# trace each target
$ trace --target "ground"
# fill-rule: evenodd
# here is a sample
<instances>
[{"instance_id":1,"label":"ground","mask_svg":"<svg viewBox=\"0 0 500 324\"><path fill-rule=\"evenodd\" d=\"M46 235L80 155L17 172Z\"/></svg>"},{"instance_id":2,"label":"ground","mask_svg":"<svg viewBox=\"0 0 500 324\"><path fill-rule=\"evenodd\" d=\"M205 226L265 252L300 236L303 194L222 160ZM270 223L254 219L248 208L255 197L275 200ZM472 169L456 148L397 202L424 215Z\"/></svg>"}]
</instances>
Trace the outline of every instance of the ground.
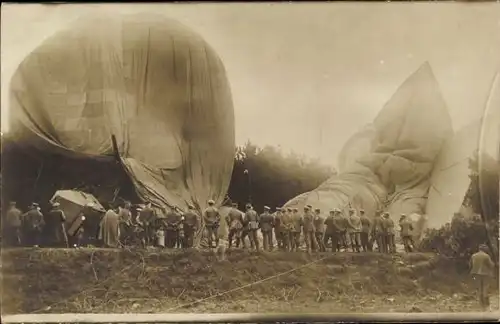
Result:
<instances>
[{"instance_id":1,"label":"ground","mask_svg":"<svg viewBox=\"0 0 500 324\"><path fill-rule=\"evenodd\" d=\"M3 300L3 313L91 313L224 312L304 312L311 313L354 312L407 312L411 310L426 312L456 312L479 311L472 282L465 269L455 261L441 256L420 253L387 255L375 253L327 253L309 254L301 252L252 252L241 250L226 251L226 260L219 260L212 252L193 250L186 251L75 249L7 249L2 252L3 296L10 296ZM492 288L492 309L498 310L498 290Z\"/></svg>"}]
</instances>

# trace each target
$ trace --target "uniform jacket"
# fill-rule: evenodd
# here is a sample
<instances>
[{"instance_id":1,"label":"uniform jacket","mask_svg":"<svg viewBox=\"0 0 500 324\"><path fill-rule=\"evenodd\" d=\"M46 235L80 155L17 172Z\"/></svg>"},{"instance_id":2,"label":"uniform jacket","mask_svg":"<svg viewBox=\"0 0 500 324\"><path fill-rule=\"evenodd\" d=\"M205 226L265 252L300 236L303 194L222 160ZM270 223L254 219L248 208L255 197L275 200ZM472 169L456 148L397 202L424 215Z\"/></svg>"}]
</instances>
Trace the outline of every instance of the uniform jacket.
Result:
<instances>
[{"instance_id":1,"label":"uniform jacket","mask_svg":"<svg viewBox=\"0 0 500 324\"><path fill-rule=\"evenodd\" d=\"M315 231L314 222L314 218L315 216L309 211L307 212L305 212L303 218L303 231L306 232L313 232Z\"/></svg>"},{"instance_id":2,"label":"uniform jacket","mask_svg":"<svg viewBox=\"0 0 500 324\"><path fill-rule=\"evenodd\" d=\"M326 233L330 234L339 233L341 230L340 226L339 228L338 220L336 220L336 216L329 215L325 220L324 223L326 226L326 230L325 228Z\"/></svg>"},{"instance_id":3,"label":"uniform jacket","mask_svg":"<svg viewBox=\"0 0 500 324\"><path fill-rule=\"evenodd\" d=\"M471 270L471 274L476 275L493 276L495 266L490 256L486 252L480 251L472 255L470 262Z\"/></svg>"},{"instance_id":4,"label":"uniform jacket","mask_svg":"<svg viewBox=\"0 0 500 324\"><path fill-rule=\"evenodd\" d=\"M208 206L210 207L206 208L203 214L204 220L206 224L207 225L212 226L216 224L220 221L220 215L218 210L216 207Z\"/></svg>"},{"instance_id":5,"label":"uniform jacket","mask_svg":"<svg viewBox=\"0 0 500 324\"><path fill-rule=\"evenodd\" d=\"M242 213L238 210L232 207L228 214L226 220L228 225L230 229L239 229L243 228L243 217Z\"/></svg>"},{"instance_id":6,"label":"uniform jacket","mask_svg":"<svg viewBox=\"0 0 500 324\"><path fill-rule=\"evenodd\" d=\"M313 221L315 229L316 232L320 233L324 233L325 231L325 218L320 215L321 214L316 214Z\"/></svg>"},{"instance_id":7,"label":"uniform jacket","mask_svg":"<svg viewBox=\"0 0 500 324\"><path fill-rule=\"evenodd\" d=\"M406 219L404 220L403 220L399 223L401 230L401 236L407 236L411 235L411 231L413 230L412 222L410 220Z\"/></svg>"},{"instance_id":8,"label":"uniform jacket","mask_svg":"<svg viewBox=\"0 0 500 324\"><path fill-rule=\"evenodd\" d=\"M182 219L182 215L175 211L170 211L166 216L166 217L165 221L168 229L178 229L178 228L181 223Z\"/></svg>"},{"instance_id":9,"label":"uniform jacket","mask_svg":"<svg viewBox=\"0 0 500 324\"><path fill-rule=\"evenodd\" d=\"M303 223L303 218L298 212L294 212L291 216L292 224L292 231L298 233L300 233L302 229Z\"/></svg>"},{"instance_id":10,"label":"uniform jacket","mask_svg":"<svg viewBox=\"0 0 500 324\"><path fill-rule=\"evenodd\" d=\"M371 229L371 222L369 218L365 215L364 215L360 217L360 219L362 227L361 231L364 233L369 233Z\"/></svg>"},{"instance_id":11,"label":"uniform jacket","mask_svg":"<svg viewBox=\"0 0 500 324\"><path fill-rule=\"evenodd\" d=\"M45 223L44 220L43 214L37 209L31 209L22 216L22 223L24 223L24 227L27 228L40 228ZM59 209L56 210L61 213L65 221L64 213Z\"/></svg>"},{"instance_id":12,"label":"uniform jacket","mask_svg":"<svg viewBox=\"0 0 500 324\"><path fill-rule=\"evenodd\" d=\"M198 216L195 212L191 211L189 211L184 214L184 225L189 227L192 228L197 228L199 225L199 221Z\"/></svg>"},{"instance_id":13,"label":"uniform jacket","mask_svg":"<svg viewBox=\"0 0 500 324\"><path fill-rule=\"evenodd\" d=\"M10 227L20 227L21 225L21 217L22 213L18 208L14 207L8 210L6 216L6 225Z\"/></svg>"},{"instance_id":14,"label":"uniform jacket","mask_svg":"<svg viewBox=\"0 0 500 324\"><path fill-rule=\"evenodd\" d=\"M347 219L348 223L348 226L347 231L350 233L356 233L361 232L362 227L361 220L359 216L355 214L351 214Z\"/></svg>"},{"instance_id":15,"label":"uniform jacket","mask_svg":"<svg viewBox=\"0 0 500 324\"><path fill-rule=\"evenodd\" d=\"M389 234L394 235L395 233L395 225L393 220L389 217L383 219L383 223L384 229L386 234Z\"/></svg>"},{"instance_id":16,"label":"uniform jacket","mask_svg":"<svg viewBox=\"0 0 500 324\"><path fill-rule=\"evenodd\" d=\"M259 224L262 231L265 232L271 231L273 229L273 225L274 221L273 217L270 213L266 212L265 212L260 215Z\"/></svg>"},{"instance_id":17,"label":"uniform jacket","mask_svg":"<svg viewBox=\"0 0 500 324\"><path fill-rule=\"evenodd\" d=\"M248 225L248 229L252 230L256 230L258 228L259 220L259 216L255 210L251 209L245 213L245 220Z\"/></svg>"}]
</instances>

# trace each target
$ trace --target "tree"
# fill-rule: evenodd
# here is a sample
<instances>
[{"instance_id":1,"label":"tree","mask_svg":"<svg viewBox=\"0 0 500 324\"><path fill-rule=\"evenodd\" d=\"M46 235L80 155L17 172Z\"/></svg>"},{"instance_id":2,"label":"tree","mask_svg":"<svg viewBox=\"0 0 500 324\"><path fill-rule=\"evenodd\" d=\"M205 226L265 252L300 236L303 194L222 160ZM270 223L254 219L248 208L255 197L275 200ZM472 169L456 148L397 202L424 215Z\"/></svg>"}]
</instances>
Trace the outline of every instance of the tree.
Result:
<instances>
[{"instance_id":1,"label":"tree","mask_svg":"<svg viewBox=\"0 0 500 324\"><path fill-rule=\"evenodd\" d=\"M238 147L236 151L233 172L228 194L233 202L238 202L241 206L248 202L252 203L257 210L262 210L264 205L275 207L281 206L290 199L304 192L312 190L335 173L332 167L321 164L319 160L309 160L293 152L286 155L278 148L270 146L259 147L248 141L245 145Z\"/></svg>"}]
</instances>

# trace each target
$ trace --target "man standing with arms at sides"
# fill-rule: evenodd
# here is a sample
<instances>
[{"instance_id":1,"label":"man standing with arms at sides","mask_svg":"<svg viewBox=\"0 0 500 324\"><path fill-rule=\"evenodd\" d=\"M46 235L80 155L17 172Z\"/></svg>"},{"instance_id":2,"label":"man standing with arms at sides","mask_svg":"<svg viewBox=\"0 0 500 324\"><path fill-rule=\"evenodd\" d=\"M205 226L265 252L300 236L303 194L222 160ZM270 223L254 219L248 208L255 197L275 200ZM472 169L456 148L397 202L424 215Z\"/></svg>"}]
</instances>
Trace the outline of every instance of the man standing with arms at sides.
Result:
<instances>
[{"instance_id":1,"label":"man standing with arms at sides","mask_svg":"<svg viewBox=\"0 0 500 324\"><path fill-rule=\"evenodd\" d=\"M365 212L362 208L360 211L361 232L360 237L361 241L361 245L363 249L364 253L372 250L372 246L369 243L369 234L371 230L371 223L370 219L366 216Z\"/></svg>"},{"instance_id":2,"label":"man standing with arms at sides","mask_svg":"<svg viewBox=\"0 0 500 324\"><path fill-rule=\"evenodd\" d=\"M470 262L471 274L473 278L477 285L478 289L479 301L484 312L489 308L490 304L489 297L489 286L491 278L494 276L494 272L495 266L488 252L488 247L482 243L479 247L479 251L472 255Z\"/></svg>"},{"instance_id":3,"label":"man standing with arms at sides","mask_svg":"<svg viewBox=\"0 0 500 324\"><path fill-rule=\"evenodd\" d=\"M263 249L266 251L271 251L272 249L272 238L273 222L273 218L271 214L269 213L270 209L268 206L264 206L264 212L260 215L259 220L259 226L261 230L263 237Z\"/></svg>"},{"instance_id":4,"label":"man standing with arms at sides","mask_svg":"<svg viewBox=\"0 0 500 324\"><path fill-rule=\"evenodd\" d=\"M165 219L166 227L166 244L165 244L167 248L174 248L177 244L179 237L179 226L182 221L182 217L177 207L173 207L167 214Z\"/></svg>"},{"instance_id":5,"label":"man standing with arms at sides","mask_svg":"<svg viewBox=\"0 0 500 324\"><path fill-rule=\"evenodd\" d=\"M243 226L243 217L242 213L238 209L238 203L233 203L231 209L228 214L226 218L226 222L229 230L228 233L229 248L232 248L233 241L235 238L237 248L240 244L240 239L241 233Z\"/></svg>"},{"instance_id":6,"label":"man standing with arms at sides","mask_svg":"<svg viewBox=\"0 0 500 324\"><path fill-rule=\"evenodd\" d=\"M348 219L344 214L341 209L338 209L338 214L336 219L338 225L340 229L339 238L339 252L341 251L340 248L343 248L346 252L348 248L348 237L347 233L348 225Z\"/></svg>"},{"instance_id":7,"label":"man standing with arms at sides","mask_svg":"<svg viewBox=\"0 0 500 324\"><path fill-rule=\"evenodd\" d=\"M63 211L59 208L60 204L57 202L55 202L47 215L46 220L46 224L48 236L49 246L54 247L64 246L65 248L69 247L69 244L65 226L66 217Z\"/></svg>"},{"instance_id":8,"label":"man standing with arms at sides","mask_svg":"<svg viewBox=\"0 0 500 324\"><path fill-rule=\"evenodd\" d=\"M120 226L120 240L123 246L125 243L128 239L130 235L130 231L132 219L132 216L130 210L131 206L130 202L124 202L123 207L119 206L119 213L118 211Z\"/></svg>"},{"instance_id":9,"label":"man standing with arms at sides","mask_svg":"<svg viewBox=\"0 0 500 324\"><path fill-rule=\"evenodd\" d=\"M153 225L156 219L154 211L152 207L151 202L146 202L145 208L139 211L136 221L143 229L143 238L142 240L145 247L149 246L152 242L153 232Z\"/></svg>"},{"instance_id":10,"label":"man standing with arms at sides","mask_svg":"<svg viewBox=\"0 0 500 324\"><path fill-rule=\"evenodd\" d=\"M277 244L277 249L282 250L284 246L283 235L284 228L283 227L281 209L280 207L276 207L276 212L274 216L274 232Z\"/></svg>"},{"instance_id":11,"label":"man standing with arms at sides","mask_svg":"<svg viewBox=\"0 0 500 324\"><path fill-rule=\"evenodd\" d=\"M356 213L355 209L350 208L349 212L348 225L348 231L351 244L352 251L355 252L360 252L360 235L362 227L360 218Z\"/></svg>"},{"instance_id":12,"label":"man standing with arms at sides","mask_svg":"<svg viewBox=\"0 0 500 324\"><path fill-rule=\"evenodd\" d=\"M315 210L314 226L315 230L315 238L318 245L318 248L319 252L326 252L326 247L324 243L325 221L325 217L324 219L321 215L321 211L318 207Z\"/></svg>"},{"instance_id":13,"label":"man standing with arms at sides","mask_svg":"<svg viewBox=\"0 0 500 324\"><path fill-rule=\"evenodd\" d=\"M31 246L38 247L40 243L42 229L44 225L44 217L40 210L38 203L32 203L28 212L21 216L21 220L23 225L23 236L25 240L27 246Z\"/></svg>"},{"instance_id":14,"label":"man standing with arms at sides","mask_svg":"<svg viewBox=\"0 0 500 324\"><path fill-rule=\"evenodd\" d=\"M20 246L21 242L21 219L22 213L17 207L15 202L11 201L9 204L9 208L6 215L6 220L4 228L4 236L6 239L7 246Z\"/></svg>"},{"instance_id":15,"label":"man standing with arms at sides","mask_svg":"<svg viewBox=\"0 0 500 324\"><path fill-rule=\"evenodd\" d=\"M298 251L300 247L300 235L302 231L303 222L303 218L302 217L299 213L297 208L293 208L292 213L291 220L292 218L292 230L290 234L291 236L290 243L291 241L291 250L294 251Z\"/></svg>"},{"instance_id":16,"label":"man standing with arms at sides","mask_svg":"<svg viewBox=\"0 0 500 324\"><path fill-rule=\"evenodd\" d=\"M193 205L188 205L188 211L184 214L184 218L183 225L185 238L184 236L185 241L184 246L187 248L192 248L194 244L194 237L199 228L199 219L197 214Z\"/></svg>"},{"instance_id":17,"label":"man standing with arms at sides","mask_svg":"<svg viewBox=\"0 0 500 324\"><path fill-rule=\"evenodd\" d=\"M383 223L384 229L384 233L386 238L387 250L390 253L394 253L396 252L395 243L395 228L394 230L395 225L388 212L385 212L384 215Z\"/></svg>"},{"instance_id":18,"label":"man standing with arms at sides","mask_svg":"<svg viewBox=\"0 0 500 324\"><path fill-rule=\"evenodd\" d=\"M283 232L284 250L287 251L292 251L293 239L293 225L292 214L288 213L286 208L282 207L282 216Z\"/></svg>"},{"instance_id":19,"label":"man standing with arms at sides","mask_svg":"<svg viewBox=\"0 0 500 324\"><path fill-rule=\"evenodd\" d=\"M213 243L214 235L216 240L216 244L215 248L217 248L219 243L218 236L218 228L220 220L220 214L218 210L215 206L214 207L215 203L212 199L208 201L208 206L203 213L203 218L205 223L205 227L208 238L208 244L209 248L214 248Z\"/></svg>"},{"instance_id":20,"label":"man standing with arms at sides","mask_svg":"<svg viewBox=\"0 0 500 324\"><path fill-rule=\"evenodd\" d=\"M251 244L252 248L255 247L256 250L259 251L259 242L257 236L257 232L259 225L259 215L253 209L252 205L248 203L246 207L245 219L248 227L248 231Z\"/></svg>"},{"instance_id":21,"label":"man standing with arms at sides","mask_svg":"<svg viewBox=\"0 0 500 324\"><path fill-rule=\"evenodd\" d=\"M338 241L339 229L335 221L335 214L337 209L335 208L329 212L329 214L324 221L325 227L325 233L323 241L323 245L326 247L331 239L331 246L332 252L336 252L338 247Z\"/></svg>"},{"instance_id":22,"label":"man standing with arms at sides","mask_svg":"<svg viewBox=\"0 0 500 324\"><path fill-rule=\"evenodd\" d=\"M311 211L312 206L308 205L304 208L304 223L303 228L304 234L304 238L306 245L306 249L308 253L309 253L316 250L316 242L314 234L315 230L314 225L314 216Z\"/></svg>"},{"instance_id":23,"label":"man standing with arms at sides","mask_svg":"<svg viewBox=\"0 0 500 324\"><path fill-rule=\"evenodd\" d=\"M414 244L412 236L413 226L411 220L409 220L405 214L402 214L399 223L401 229L400 234L404 247L406 252L412 252L414 247Z\"/></svg>"},{"instance_id":24,"label":"man standing with arms at sides","mask_svg":"<svg viewBox=\"0 0 500 324\"><path fill-rule=\"evenodd\" d=\"M375 237L377 242L378 250L381 253L385 253L387 248L387 245L385 233L385 229L382 217L382 213L381 211L377 211L375 215L373 230L373 237Z\"/></svg>"}]
</instances>

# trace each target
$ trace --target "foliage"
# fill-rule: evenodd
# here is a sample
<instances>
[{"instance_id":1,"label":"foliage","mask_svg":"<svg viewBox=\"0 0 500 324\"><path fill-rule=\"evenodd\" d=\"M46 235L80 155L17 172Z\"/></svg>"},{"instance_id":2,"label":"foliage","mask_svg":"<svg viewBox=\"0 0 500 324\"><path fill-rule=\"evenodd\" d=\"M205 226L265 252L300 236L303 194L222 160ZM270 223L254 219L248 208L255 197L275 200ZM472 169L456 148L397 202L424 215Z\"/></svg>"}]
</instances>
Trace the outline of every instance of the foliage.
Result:
<instances>
[{"instance_id":1,"label":"foliage","mask_svg":"<svg viewBox=\"0 0 500 324\"><path fill-rule=\"evenodd\" d=\"M239 203L241 208L246 202L251 202L257 210L262 210L263 206L267 205L273 208L281 206L290 199L302 193L312 190L335 173L332 168L321 163L317 160L309 160L295 153L285 154L278 148L270 146L261 148L247 141L244 146L238 147L236 152L232 177L228 193L231 200Z\"/></svg>"}]
</instances>

